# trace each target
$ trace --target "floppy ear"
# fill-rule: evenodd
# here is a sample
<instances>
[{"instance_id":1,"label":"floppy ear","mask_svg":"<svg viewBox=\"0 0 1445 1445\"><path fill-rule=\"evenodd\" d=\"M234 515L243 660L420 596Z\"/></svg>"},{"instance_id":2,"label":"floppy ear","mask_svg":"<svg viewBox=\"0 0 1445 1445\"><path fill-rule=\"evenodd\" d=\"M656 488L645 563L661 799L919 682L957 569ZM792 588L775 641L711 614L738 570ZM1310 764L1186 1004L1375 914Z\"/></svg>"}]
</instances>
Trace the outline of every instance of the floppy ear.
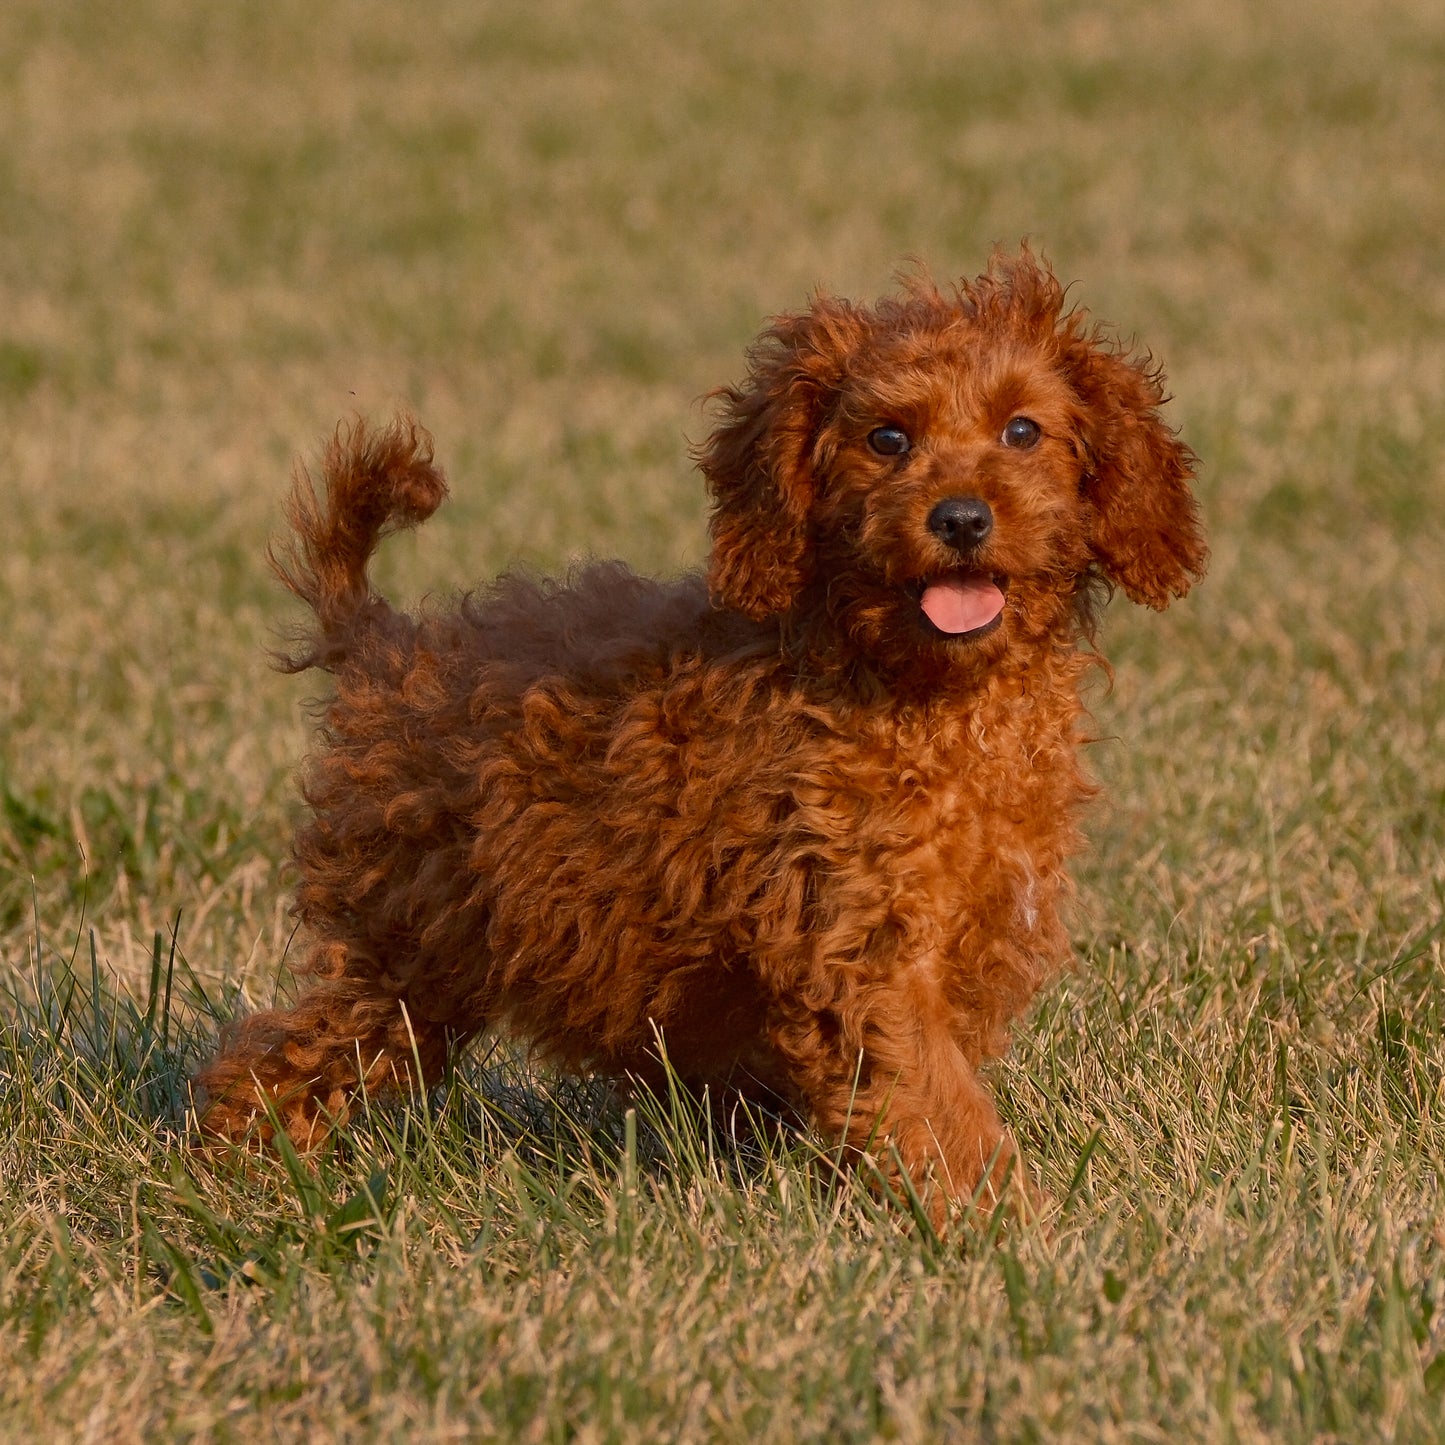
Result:
<instances>
[{"instance_id":1,"label":"floppy ear","mask_svg":"<svg viewBox=\"0 0 1445 1445\"><path fill-rule=\"evenodd\" d=\"M827 404L841 377L839 350L847 312L844 304L819 299L811 311L779 318L749 351L749 373L741 386L720 388L708 399L720 402L718 425L694 454L713 500L710 528L713 546L708 574L709 589L718 602L760 620L786 610L811 577L809 518L816 490L813 449Z\"/></svg>"},{"instance_id":2,"label":"floppy ear","mask_svg":"<svg viewBox=\"0 0 1445 1445\"><path fill-rule=\"evenodd\" d=\"M1082 406L1085 473L1082 492L1090 510L1090 545L1101 571L1134 601L1161 610L1204 575L1209 555L1191 486L1197 459L1160 417L1158 408L1164 400L1162 371L1147 359L1130 358L1095 334L1075 332L1066 348L1065 369Z\"/></svg>"}]
</instances>

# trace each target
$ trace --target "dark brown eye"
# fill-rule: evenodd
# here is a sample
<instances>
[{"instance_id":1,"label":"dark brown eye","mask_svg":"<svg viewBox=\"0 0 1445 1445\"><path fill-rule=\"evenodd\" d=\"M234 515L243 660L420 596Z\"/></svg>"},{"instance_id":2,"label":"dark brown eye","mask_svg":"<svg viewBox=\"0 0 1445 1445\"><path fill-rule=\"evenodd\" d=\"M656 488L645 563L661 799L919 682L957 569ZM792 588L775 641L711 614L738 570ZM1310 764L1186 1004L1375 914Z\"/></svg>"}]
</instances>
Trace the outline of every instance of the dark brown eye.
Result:
<instances>
[{"instance_id":1,"label":"dark brown eye","mask_svg":"<svg viewBox=\"0 0 1445 1445\"><path fill-rule=\"evenodd\" d=\"M903 455L911 449L910 439L900 427L886 426L873 430L867 438L869 446L878 454L891 457Z\"/></svg>"},{"instance_id":2,"label":"dark brown eye","mask_svg":"<svg viewBox=\"0 0 1445 1445\"><path fill-rule=\"evenodd\" d=\"M1038 443L1042 434L1040 426L1030 418L1023 416L1018 416L1011 419L1004 428L1002 439L1004 445L1018 449L1030 449Z\"/></svg>"}]
</instances>

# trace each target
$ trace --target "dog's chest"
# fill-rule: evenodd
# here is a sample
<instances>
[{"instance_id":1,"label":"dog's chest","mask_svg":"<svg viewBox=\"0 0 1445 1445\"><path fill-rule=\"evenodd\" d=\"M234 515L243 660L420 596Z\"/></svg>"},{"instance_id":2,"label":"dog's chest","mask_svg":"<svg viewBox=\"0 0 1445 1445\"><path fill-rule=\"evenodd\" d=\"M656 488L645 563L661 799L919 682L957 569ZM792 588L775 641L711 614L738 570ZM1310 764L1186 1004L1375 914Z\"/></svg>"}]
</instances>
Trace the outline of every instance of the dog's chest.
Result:
<instances>
[{"instance_id":1,"label":"dog's chest","mask_svg":"<svg viewBox=\"0 0 1445 1445\"><path fill-rule=\"evenodd\" d=\"M875 938L895 938L900 957L943 970L945 962L989 951L990 940L1005 939L1028 952L1051 953L1058 949L1058 901L1067 884L1064 865L1079 843L1075 817L1086 790L1076 762L1070 719L1053 729L1035 725L1024 740L1007 728L986 728L968 720L879 731L850 757L839 755L834 779L845 804L834 808L849 817L850 869L838 878L842 905L852 894L875 919Z\"/></svg>"}]
</instances>

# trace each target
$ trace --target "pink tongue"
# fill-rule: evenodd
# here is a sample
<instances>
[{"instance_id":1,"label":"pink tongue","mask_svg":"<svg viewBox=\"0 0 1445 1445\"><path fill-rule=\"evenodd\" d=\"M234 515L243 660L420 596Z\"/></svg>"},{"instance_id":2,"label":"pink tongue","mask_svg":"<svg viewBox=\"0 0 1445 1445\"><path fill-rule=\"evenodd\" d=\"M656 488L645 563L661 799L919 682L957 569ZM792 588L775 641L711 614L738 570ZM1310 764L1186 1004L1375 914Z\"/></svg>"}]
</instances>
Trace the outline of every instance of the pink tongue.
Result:
<instances>
[{"instance_id":1,"label":"pink tongue","mask_svg":"<svg viewBox=\"0 0 1445 1445\"><path fill-rule=\"evenodd\" d=\"M947 579L930 585L922 593L921 606L926 616L940 631L950 634L962 634L984 626L993 621L1002 611L1004 599L1000 589L991 581L981 575Z\"/></svg>"}]
</instances>

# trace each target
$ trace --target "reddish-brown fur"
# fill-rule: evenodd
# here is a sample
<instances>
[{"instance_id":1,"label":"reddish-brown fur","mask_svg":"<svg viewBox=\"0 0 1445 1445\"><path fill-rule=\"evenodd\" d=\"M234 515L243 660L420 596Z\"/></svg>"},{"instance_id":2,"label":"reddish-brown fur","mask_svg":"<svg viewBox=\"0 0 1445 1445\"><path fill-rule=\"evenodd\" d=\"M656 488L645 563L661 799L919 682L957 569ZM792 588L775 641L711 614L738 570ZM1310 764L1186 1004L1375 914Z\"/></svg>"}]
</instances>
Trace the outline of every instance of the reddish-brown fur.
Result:
<instances>
[{"instance_id":1,"label":"reddish-brown fur","mask_svg":"<svg viewBox=\"0 0 1445 1445\"><path fill-rule=\"evenodd\" d=\"M1092 792L1077 763L1080 677L1090 665L1094 604L1110 584L1159 609L1202 574L1207 554L1189 485L1194 459L1160 418L1161 376L1069 312L1055 278L1026 251L948 294L921 280L872 308L826 298L776 322L752 351L746 381L718 393L719 424L697 455L714 500L709 573L660 583L603 562L555 582L508 575L448 610L402 615L370 592L365 564L383 530L425 519L446 494L425 436L412 422L339 432L325 456L322 498L302 473L290 509L296 539L276 567L319 620L291 668L328 668L336 685L303 789L312 813L294 845L311 985L294 1006L245 1018L199 1077L206 1129L228 1138L265 1137L267 1104L303 1146L346 1115L354 1090L438 1075L448 1047L501 1027L565 1068L658 1079L657 1039L688 1082L778 1096L848 1152L902 1165L939 1217L1012 1153L978 1070L1006 1047L1008 1027L1070 953L1062 917L1080 807ZM957 638L935 632L919 609L923 582L965 572L999 580L1006 600L998 626ZM986 502L993 528L978 545L946 544L929 520L942 499ZM867 438L886 425L911 439L906 455L879 455ZM1042 428L1034 446L1005 445L1004 426L1022 415Z\"/></svg>"}]
</instances>

